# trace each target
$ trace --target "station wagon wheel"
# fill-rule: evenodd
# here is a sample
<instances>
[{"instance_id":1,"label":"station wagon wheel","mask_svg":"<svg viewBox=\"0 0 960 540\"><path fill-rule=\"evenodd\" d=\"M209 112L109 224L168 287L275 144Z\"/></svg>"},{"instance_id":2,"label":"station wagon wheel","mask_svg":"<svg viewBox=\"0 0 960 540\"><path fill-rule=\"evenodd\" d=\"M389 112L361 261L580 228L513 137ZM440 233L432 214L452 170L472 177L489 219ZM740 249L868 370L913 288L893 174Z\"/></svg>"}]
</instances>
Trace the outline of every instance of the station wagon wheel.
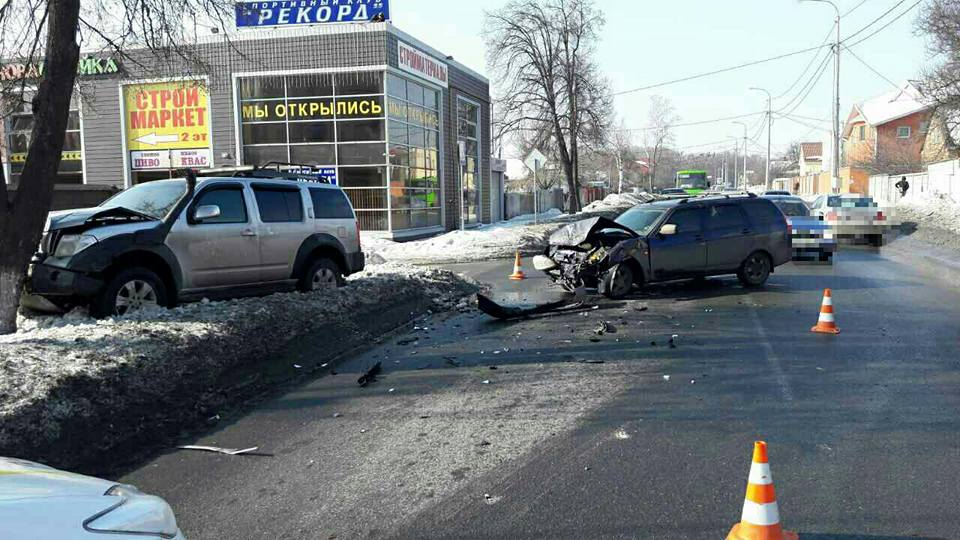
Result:
<instances>
[{"instance_id":1,"label":"station wagon wheel","mask_svg":"<svg viewBox=\"0 0 960 540\"><path fill-rule=\"evenodd\" d=\"M741 266L738 277L742 284L749 287L757 287L763 285L767 280L771 271L771 265L769 257L765 254L761 252L756 252L748 256Z\"/></svg>"},{"instance_id":2,"label":"station wagon wheel","mask_svg":"<svg viewBox=\"0 0 960 540\"><path fill-rule=\"evenodd\" d=\"M317 259L310 265L298 284L298 289L303 292L308 292L329 289L336 289L344 284L342 272L338 264L334 261L326 257L322 257Z\"/></svg>"},{"instance_id":3,"label":"station wagon wheel","mask_svg":"<svg viewBox=\"0 0 960 540\"><path fill-rule=\"evenodd\" d=\"M634 282L634 277L632 269L628 265L620 264L613 268L602 278L604 281L603 285L604 294L609 298L614 299L618 299L628 295L632 289Z\"/></svg>"},{"instance_id":4,"label":"station wagon wheel","mask_svg":"<svg viewBox=\"0 0 960 540\"><path fill-rule=\"evenodd\" d=\"M148 269L135 267L118 272L110 279L91 304L91 313L97 317L123 316L137 311L169 305L167 288L161 278L154 272Z\"/></svg>"}]
</instances>

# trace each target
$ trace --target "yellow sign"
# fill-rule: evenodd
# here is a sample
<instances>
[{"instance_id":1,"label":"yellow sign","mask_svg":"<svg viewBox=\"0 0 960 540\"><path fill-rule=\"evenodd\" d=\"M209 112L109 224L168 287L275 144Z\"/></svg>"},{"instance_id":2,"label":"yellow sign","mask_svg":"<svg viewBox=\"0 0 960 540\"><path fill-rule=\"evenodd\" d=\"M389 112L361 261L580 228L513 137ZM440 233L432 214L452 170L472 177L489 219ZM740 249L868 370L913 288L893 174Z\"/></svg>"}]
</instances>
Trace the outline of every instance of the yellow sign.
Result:
<instances>
[{"instance_id":1,"label":"yellow sign","mask_svg":"<svg viewBox=\"0 0 960 540\"><path fill-rule=\"evenodd\" d=\"M61 161L82 161L82 153L79 151L64 151L61 155ZM10 155L10 163L26 163L27 153L15 153Z\"/></svg>"},{"instance_id":2,"label":"yellow sign","mask_svg":"<svg viewBox=\"0 0 960 540\"><path fill-rule=\"evenodd\" d=\"M124 129L128 151L147 150L197 149L208 149L210 145L208 94L207 90L201 81L174 81L157 83L131 84L123 87L124 110Z\"/></svg>"},{"instance_id":3,"label":"yellow sign","mask_svg":"<svg viewBox=\"0 0 960 540\"><path fill-rule=\"evenodd\" d=\"M327 119L340 118L364 118L379 117L383 115L383 109L381 101L377 98L359 98L351 99L340 98L320 100L292 100L288 103L266 102L244 103L241 107L241 114L243 122L258 122L292 120Z\"/></svg>"}]
</instances>

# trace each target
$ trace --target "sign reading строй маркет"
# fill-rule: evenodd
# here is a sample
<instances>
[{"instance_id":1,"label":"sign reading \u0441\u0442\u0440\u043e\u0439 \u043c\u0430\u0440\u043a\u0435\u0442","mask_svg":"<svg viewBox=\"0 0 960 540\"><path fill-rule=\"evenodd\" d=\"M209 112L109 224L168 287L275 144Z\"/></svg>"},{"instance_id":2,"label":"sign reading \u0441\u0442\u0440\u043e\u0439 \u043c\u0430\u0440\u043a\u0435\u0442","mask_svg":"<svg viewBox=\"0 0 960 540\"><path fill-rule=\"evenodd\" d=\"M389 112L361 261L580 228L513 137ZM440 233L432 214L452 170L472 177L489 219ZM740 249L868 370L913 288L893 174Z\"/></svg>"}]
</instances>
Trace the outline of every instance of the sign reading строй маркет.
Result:
<instances>
[{"instance_id":1,"label":"sign reading \u0441\u0442\u0440\u043e\u0439 \u043c\u0430\u0440\u043a\u0435\u0442","mask_svg":"<svg viewBox=\"0 0 960 540\"><path fill-rule=\"evenodd\" d=\"M390 19L389 0L275 0L271 1L245 1L235 3L237 28L252 27L265 27L312 24L370 22L373 21L382 22Z\"/></svg>"}]
</instances>

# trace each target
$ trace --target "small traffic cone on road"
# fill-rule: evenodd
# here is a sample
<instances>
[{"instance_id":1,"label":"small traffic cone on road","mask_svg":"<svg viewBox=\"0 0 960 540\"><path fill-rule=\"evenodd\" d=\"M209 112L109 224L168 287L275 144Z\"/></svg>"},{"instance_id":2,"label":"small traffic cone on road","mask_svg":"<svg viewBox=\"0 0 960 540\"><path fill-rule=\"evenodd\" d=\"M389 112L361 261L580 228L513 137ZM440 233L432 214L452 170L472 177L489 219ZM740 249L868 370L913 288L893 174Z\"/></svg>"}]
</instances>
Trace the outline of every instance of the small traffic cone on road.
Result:
<instances>
[{"instance_id":1,"label":"small traffic cone on road","mask_svg":"<svg viewBox=\"0 0 960 540\"><path fill-rule=\"evenodd\" d=\"M755 445L746 494L740 523L734 525L727 537L727 540L799 540L796 533L782 530L768 458L766 442L757 441Z\"/></svg>"},{"instance_id":2,"label":"small traffic cone on road","mask_svg":"<svg viewBox=\"0 0 960 540\"><path fill-rule=\"evenodd\" d=\"M521 256L517 250L515 259L514 272L509 277L510 280L525 280L525 275L522 270L521 265Z\"/></svg>"},{"instance_id":3,"label":"small traffic cone on road","mask_svg":"<svg viewBox=\"0 0 960 540\"><path fill-rule=\"evenodd\" d=\"M839 334L840 331L836 324L834 315L832 299L832 292L829 288L825 289L819 317L817 325L812 328L810 332L830 334Z\"/></svg>"}]
</instances>

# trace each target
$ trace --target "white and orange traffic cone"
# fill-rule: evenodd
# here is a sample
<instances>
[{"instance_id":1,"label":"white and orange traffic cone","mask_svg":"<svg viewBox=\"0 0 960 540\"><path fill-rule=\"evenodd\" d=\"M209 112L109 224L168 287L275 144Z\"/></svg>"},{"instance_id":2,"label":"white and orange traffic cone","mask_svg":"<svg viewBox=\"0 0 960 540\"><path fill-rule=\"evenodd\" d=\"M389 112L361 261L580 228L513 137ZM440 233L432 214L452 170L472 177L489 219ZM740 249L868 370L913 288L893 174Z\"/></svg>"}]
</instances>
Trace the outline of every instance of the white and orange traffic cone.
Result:
<instances>
[{"instance_id":1,"label":"white and orange traffic cone","mask_svg":"<svg viewBox=\"0 0 960 540\"><path fill-rule=\"evenodd\" d=\"M821 308L817 325L812 328L810 332L830 334L839 334L840 331L836 324L834 314L832 299L832 291L828 288L824 292Z\"/></svg>"},{"instance_id":2,"label":"white and orange traffic cone","mask_svg":"<svg viewBox=\"0 0 960 540\"><path fill-rule=\"evenodd\" d=\"M510 280L525 280L525 275L522 270L521 265L521 257L519 251L517 251L516 254L514 269L513 273L509 277Z\"/></svg>"},{"instance_id":3,"label":"white and orange traffic cone","mask_svg":"<svg viewBox=\"0 0 960 540\"><path fill-rule=\"evenodd\" d=\"M767 444L762 441L757 441L755 445L746 494L740 523L734 525L727 537L727 540L799 540L796 533L782 530L772 477L767 452Z\"/></svg>"}]
</instances>

